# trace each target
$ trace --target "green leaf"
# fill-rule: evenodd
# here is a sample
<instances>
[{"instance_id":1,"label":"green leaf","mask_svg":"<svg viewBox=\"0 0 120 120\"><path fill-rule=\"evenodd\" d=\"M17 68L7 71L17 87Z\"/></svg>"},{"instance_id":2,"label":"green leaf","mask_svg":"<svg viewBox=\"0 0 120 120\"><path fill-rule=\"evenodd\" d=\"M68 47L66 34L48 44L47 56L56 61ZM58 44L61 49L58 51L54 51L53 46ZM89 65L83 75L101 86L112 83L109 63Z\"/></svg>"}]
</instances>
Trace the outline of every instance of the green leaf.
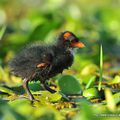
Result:
<instances>
[{"instance_id":1,"label":"green leaf","mask_svg":"<svg viewBox=\"0 0 120 120\"><path fill-rule=\"evenodd\" d=\"M46 91L42 92L41 98L42 97L43 97L47 99L51 102L55 102L60 100L62 97L63 96L58 93L57 92L53 94L47 91Z\"/></svg>"},{"instance_id":2,"label":"green leaf","mask_svg":"<svg viewBox=\"0 0 120 120\"><path fill-rule=\"evenodd\" d=\"M99 97L99 93L97 89L95 88L90 88L83 91L83 96L86 97L87 97L87 99L95 98Z\"/></svg>"},{"instance_id":3,"label":"green leaf","mask_svg":"<svg viewBox=\"0 0 120 120\"><path fill-rule=\"evenodd\" d=\"M114 76L116 77L108 84L113 84L120 83L120 76L118 75Z\"/></svg>"},{"instance_id":4,"label":"green leaf","mask_svg":"<svg viewBox=\"0 0 120 120\"><path fill-rule=\"evenodd\" d=\"M35 91L40 91L41 89L39 80L38 82L30 82L28 85L30 90ZM22 85L18 85L20 86L11 87L11 91L12 90L16 92L14 93L21 94L25 93L25 91Z\"/></svg>"},{"instance_id":5,"label":"green leaf","mask_svg":"<svg viewBox=\"0 0 120 120\"><path fill-rule=\"evenodd\" d=\"M70 75L65 75L61 77L58 82L60 88L63 93L68 94L76 94L81 92L81 88L80 84L76 78Z\"/></svg>"},{"instance_id":6,"label":"green leaf","mask_svg":"<svg viewBox=\"0 0 120 120\"><path fill-rule=\"evenodd\" d=\"M3 92L10 94L16 94L11 90L2 86L0 86L0 91Z\"/></svg>"},{"instance_id":7,"label":"green leaf","mask_svg":"<svg viewBox=\"0 0 120 120\"><path fill-rule=\"evenodd\" d=\"M110 89L106 88L108 89L105 89L105 96L107 104L108 109L111 111L115 111L116 110L116 106L115 101L113 97L112 92L111 93Z\"/></svg>"},{"instance_id":8,"label":"green leaf","mask_svg":"<svg viewBox=\"0 0 120 120\"><path fill-rule=\"evenodd\" d=\"M113 97L116 104L119 104L120 102L120 92L119 92L115 94L114 93Z\"/></svg>"},{"instance_id":9,"label":"green leaf","mask_svg":"<svg viewBox=\"0 0 120 120\"><path fill-rule=\"evenodd\" d=\"M30 82L29 85L30 90L35 91L40 91L41 89L40 82L38 81L36 82Z\"/></svg>"},{"instance_id":10,"label":"green leaf","mask_svg":"<svg viewBox=\"0 0 120 120\"><path fill-rule=\"evenodd\" d=\"M87 84L85 88L88 89L95 80L96 78L96 76L92 76L88 83Z\"/></svg>"}]
</instances>

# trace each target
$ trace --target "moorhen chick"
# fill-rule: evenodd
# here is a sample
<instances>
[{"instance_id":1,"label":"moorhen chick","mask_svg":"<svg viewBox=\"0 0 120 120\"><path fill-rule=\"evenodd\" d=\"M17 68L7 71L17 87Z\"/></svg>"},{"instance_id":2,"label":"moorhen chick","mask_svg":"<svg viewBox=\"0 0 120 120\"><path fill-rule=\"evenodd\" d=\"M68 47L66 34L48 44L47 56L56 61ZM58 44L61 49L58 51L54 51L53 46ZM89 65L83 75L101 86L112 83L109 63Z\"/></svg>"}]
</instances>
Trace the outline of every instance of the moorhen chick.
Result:
<instances>
[{"instance_id":1,"label":"moorhen chick","mask_svg":"<svg viewBox=\"0 0 120 120\"><path fill-rule=\"evenodd\" d=\"M85 45L81 42L79 40L72 32L66 31L60 34L57 40L54 44L48 45L38 45L34 44L30 46L29 46L24 49L12 59L9 64L10 70L11 73L22 78L23 82L23 86L26 92L29 96L30 101L31 100L35 99L34 98L29 89L28 84L29 81L33 80L35 81L40 80L44 88L52 93L56 92L57 91L53 90L48 86L46 81L50 78L58 74L63 72L64 69L66 69L72 65L73 61L73 51L72 53L73 48L83 48L84 46Z\"/></svg>"}]
</instances>

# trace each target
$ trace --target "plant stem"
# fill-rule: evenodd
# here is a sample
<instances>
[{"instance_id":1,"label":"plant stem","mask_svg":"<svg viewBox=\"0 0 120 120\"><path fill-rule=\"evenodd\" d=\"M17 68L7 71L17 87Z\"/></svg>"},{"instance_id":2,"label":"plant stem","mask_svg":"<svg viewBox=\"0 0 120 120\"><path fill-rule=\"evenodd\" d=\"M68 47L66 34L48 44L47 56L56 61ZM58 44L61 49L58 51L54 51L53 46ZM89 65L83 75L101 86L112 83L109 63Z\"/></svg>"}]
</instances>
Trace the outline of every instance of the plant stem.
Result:
<instances>
[{"instance_id":1,"label":"plant stem","mask_svg":"<svg viewBox=\"0 0 120 120\"><path fill-rule=\"evenodd\" d=\"M100 47L100 71L99 84L98 89L100 92L101 88L102 79L103 69L103 53L102 44Z\"/></svg>"}]
</instances>

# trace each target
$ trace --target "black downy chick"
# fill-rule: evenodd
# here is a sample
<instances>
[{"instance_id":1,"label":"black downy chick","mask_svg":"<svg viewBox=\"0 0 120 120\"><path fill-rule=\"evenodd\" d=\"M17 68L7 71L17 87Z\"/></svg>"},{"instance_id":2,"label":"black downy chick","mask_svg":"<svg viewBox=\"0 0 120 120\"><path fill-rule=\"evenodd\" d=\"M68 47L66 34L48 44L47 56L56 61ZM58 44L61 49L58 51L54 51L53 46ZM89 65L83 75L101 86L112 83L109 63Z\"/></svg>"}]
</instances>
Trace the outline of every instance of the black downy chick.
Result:
<instances>
[{"instance_id":1,"label":"black downy chick","mask_svg":"<svg viewBox=\"0 0 120 120\"><path fill-rule=\"evenodd\" d=\"M58 38L55 44L49 45L35 45L29 46L22 51L13 58L9 65L11 73L22 78L23 80L23 86L26 92L29 96L30 100L33 100L34 98L30 91L28 87L28 82L32 80L40 80L44 88L52 93L56 92L57 91L50 89L46 82L49 78L50 78L60 73L62 73L63 70L66 69L71 66L73 62L73 58L72 49L77 47L78 48L83 48L84 46L85 45L81 42L79 40L72 32L66 31L62 33L61 33Z\"/></svg>"}]
</instances>

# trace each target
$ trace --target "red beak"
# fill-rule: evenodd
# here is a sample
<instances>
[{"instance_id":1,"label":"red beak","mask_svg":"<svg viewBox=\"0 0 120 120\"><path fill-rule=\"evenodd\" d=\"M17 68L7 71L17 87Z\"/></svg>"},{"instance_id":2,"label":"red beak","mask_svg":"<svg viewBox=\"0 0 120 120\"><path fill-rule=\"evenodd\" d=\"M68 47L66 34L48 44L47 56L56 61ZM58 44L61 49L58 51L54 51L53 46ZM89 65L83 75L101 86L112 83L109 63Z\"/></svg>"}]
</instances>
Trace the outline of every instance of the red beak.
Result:
<instances>
[{"instance_id":1,"label":"red beak","mask_svg":"<svg viewBox=\"0 0 120 120\"><path fill-rule=\"evenodd\" d=\"M78 41L79 42L75 42L71 43L71 46L74 47L80 48L84 48L85 46L82 42Z\"/></svg>"}]
</instances>

